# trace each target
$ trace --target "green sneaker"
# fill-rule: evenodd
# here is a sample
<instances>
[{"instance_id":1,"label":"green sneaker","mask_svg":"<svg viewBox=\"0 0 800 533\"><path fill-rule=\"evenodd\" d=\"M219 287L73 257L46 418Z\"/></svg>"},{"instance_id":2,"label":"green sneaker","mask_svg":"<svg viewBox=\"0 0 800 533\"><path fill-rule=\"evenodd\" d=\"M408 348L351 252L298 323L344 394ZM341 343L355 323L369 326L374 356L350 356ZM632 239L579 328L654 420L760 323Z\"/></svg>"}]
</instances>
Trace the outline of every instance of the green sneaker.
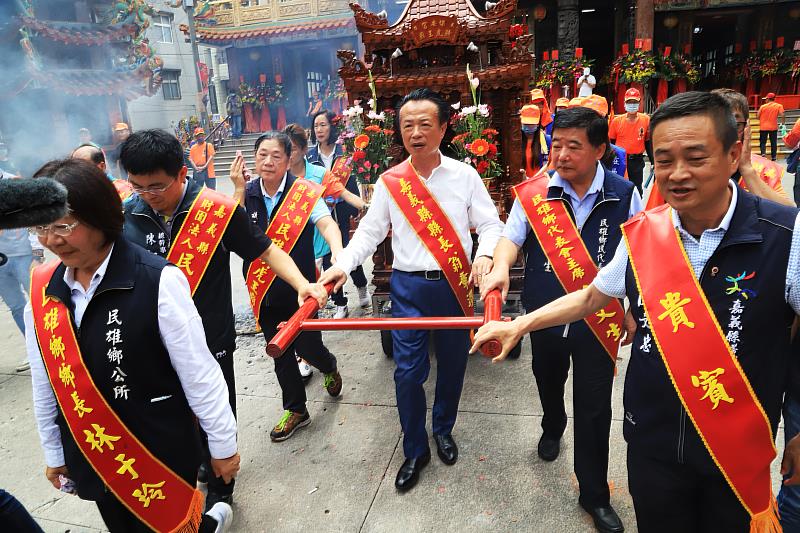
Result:
<instances>
[{"instance_id":1,"label":"green sneaker","mask_svg":"<svg viewBox=\"0 0 800 533\"><path fill-rule=\"evenodd\" d=\"M291 437L296 430L307 425L311 422L309 414L307 410L303 413L297 413L287 410L285 410L281 418L270 434L270 439L274 442L280 442L286 440Z\"/></svg>"},{"instance_id":2,"label":"green sneaker","mask_svg":"<svg viewBox=\"0 0 800 533\"><path fill-rule=\"evenodd\" d=\"M336 369L333 373L324 374L324 380L323 385L326 390L330 396L335 397L339 396L341 392L342 388L342 379L340 373Z\"/></svg>"}]
</instances>

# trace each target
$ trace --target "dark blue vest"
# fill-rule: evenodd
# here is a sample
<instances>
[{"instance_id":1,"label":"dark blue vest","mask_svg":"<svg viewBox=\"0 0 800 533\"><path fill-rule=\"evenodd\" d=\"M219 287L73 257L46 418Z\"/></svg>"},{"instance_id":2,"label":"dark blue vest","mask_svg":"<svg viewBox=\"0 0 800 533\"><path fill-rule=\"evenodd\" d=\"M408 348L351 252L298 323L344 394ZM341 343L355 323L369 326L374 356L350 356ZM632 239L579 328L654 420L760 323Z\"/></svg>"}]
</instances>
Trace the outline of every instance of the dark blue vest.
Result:
<instances>
[{"instance_id":1,"label":"dark blue vest","mask_svg":"<svg viewBox=\"0 0 800 533\"><path fill-rule=\"evenodd\" d=\"M358 210L346 202L341 197L336 199L334 210L337 221L348 221L350 218L358 215ZM308 161L315 165L324 167L324 163L319 153L318 146L314 146L309 151L307 157ZM355 174L352 173L346 185L346 189L358 197L360 194L357 181ZM340 144L336 144L334 150L334 164L338 158L345 156L343 149Z\"/></svg>"},{"instance_id":2,"label":"dark blue vest","mask_svg":"<svg viewBox=\"0 0 800 533\"><path fill-rule=\"evenodd\" d=\"M208 265L205 275L194 294L193 299L203 323L207 342L212 354L218 354L225 350L233 350L236 336L231 294L230 253L221 241ZM170 232L165 231L157 220L158 216L140 196L136 195L124 204L125 219L124 236L130 241L161 257L166 257L171 245L202 186L194 180L188 180L186 185L187 189L183 199L176 211Z\"/></svg>"},{"instance_id":3,"label":"dark blue vest","mask_svg":"<svg viewBox=\"0 0 800 533\"><path fill-rule=\"evenodd\" d=\"M612 258L621 237L620 225L628 219L634 187L632 183L604 168L605 175L603 186L592 209L581 230L580 234L591 256L599 266L607 264ZM566 294L555 275L533 232L529 231L527 238L523 246L526 266L522 301L526 311L532 311ZM572 339L579 335L598 342L583 320L570 325L569 335ZM561 198L573 220L575 219L571 204L568 196L561 187L549 187L548 198L553 199ZM562 325L546 330L560 334L565 329Z\"/></svg>"},{"instance_id":4,"label":"dark blue vest","mask_svg":"<svg viewBox=\"0 0 800 533\"><path fill-rule=\"evenodd\" d=\"M739 188L738 200L730 226L722 241L707 263L700 277L700 284L723 332L727 337L775 432L786 387L791 352L789 335L794 313L785 300L785 280L796 210L751 195ZM629 263L626 275L626 289L638 327L634 340L624 388L624 435L630 446L642 453L667 461L688 464L706 473L719 473L718 469L705 448L677 396L652 336ZM735 278L743 273L756 275L750 279L738 281L739 291L734 290L735 283L726 278ZM703 368L699 361L698 370L714 370Z\"/></svg>"},{"instance_id":5,"label":"dark blue vest","mask_svg":"<svg viewBox=\"0 0 800 533\"><path fill-rule=\"evenodd\" d=\"M180 382L158 333L158 286L165 261L120 238L116 241L104 278L87 307L76 333L85 364L101 394L130 431L158 458L193 486L201 457L200 441L194 416L188 404ZM103 483L84 457L72 436L59 409L56 421L59 426L66 464L81 498L95 501L103 497L106 490ZM70 288L62 281L66 267L62 264L53 273L46 292L66 304L73 319L73 307Z\"/></svg>"},{"instance_id":6,"label":"dark blue vest","mask_svg":"<svg viewBox=\"0 0 800 533\"><path fill-rule=\"evenodd\" d=\"M291 173L287 173L287 177L283 193L278 204L272 211L272 217L268 217L259 179L255 179L246 184L245 207L252 221L264 231L268 228L270 220L274 217L285 200L288 192L296 179ZM311 281L316 280L316 269L313 240L314 224L309 220L290 254L290 255L305 278ZM288 306L297 305L297 293L292 287L280 278L276 278L269 290L262 304L262 308L269 305L284 305ZM243 269L245 276L250 263L245 262Z\"/></svg>"}]
</instances>

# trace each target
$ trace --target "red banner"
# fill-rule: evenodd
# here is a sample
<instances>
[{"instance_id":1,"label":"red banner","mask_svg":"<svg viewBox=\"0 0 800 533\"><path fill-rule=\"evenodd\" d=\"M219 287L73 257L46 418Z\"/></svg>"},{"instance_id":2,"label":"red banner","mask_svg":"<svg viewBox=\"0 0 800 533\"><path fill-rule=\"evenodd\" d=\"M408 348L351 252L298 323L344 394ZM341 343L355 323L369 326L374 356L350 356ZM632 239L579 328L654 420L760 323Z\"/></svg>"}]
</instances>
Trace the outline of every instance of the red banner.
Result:
<instances>
[{"instance_id":1,"label":"red banner","mask_svg":"<svg viewBox=\"0 0 800 533\"><path fill-rule=\"evenodd\" d=\"M266 234L271 239L273 244L290 253L303 231L310 217L314 206L321 196L323 191L322 186L303 179L296 179L290 188L267 229ZM257 324L259 320L261 304L276 276L272 268L260 259L255 259L249 266L246 277L246 282L252 308Z\"/></svg>"},{"instance_id":2,"label":"red banner","mask_svg":"<svg viewBox=\"0 0 800 533\"><path fill-rule=\"evenodd\" d=\"M174 239L166 259L182 270L188 281L192 295L194 295L223 236L232 217L237 205L234 200L222 194L207 188L203 187L192 204L184 220L178 233Z\"/></svg>"},{"instance_id":3,"label":"red banner","mask_svg":"<svg viewBox=\"0 0 800 533\"><path fill-rule=\"evenodd\" d=\"M707 449L739 500L751 516L751 531L781 531L777 511L777 506L771 490L770 465L776 454L770 423L718 322L695 275L672 219L670 206L663 206L640 214L623 224L623 233L637 285L655 342L677 393Z\"/></svg>"},{"instance_id":4,"label":"red banner","mask_svg":"<svg viewBox=\"0 0 800 533\"><path fill-rule=\"evenodd\" d=\"M533 231L558 280L567 294L580 290L591 283L599 271L588 251L573 220L570 216L562 199L547 199L547 185L549 181L549 175L543 173L513 187L514 194L522 207ZM584 319L589 328L603 346L613 361L616 360L623 328L623 320L625 312L618 300L613 299L608 305L593 315Z\"/></svg>"},{"instance_id":5,"label":"red banner","mask_svg":"<svg viewBox=\"0 0 800 533\"><path fill-rule=\"evenodd\" d=\"M46 288L59 263L54 261L33 270L32 277L31 303L36 336L48 377L63 416L76 445L103 482L136 517L156 531L171 532L197 532L200 523L204 499L202 493L191 486L154 456L130 431L109 405L98 389L85 365L66 304L45 295Z\"/></svg>"},{"instance_id":6,"label":"red banner","mask_svg":"<svg viewBox=\"0 0 800 533\"><path fill-rule=\"evenodd\" d=\"M474 298L473 290L469 283L470 260L450 219L422 181L409 159L383 173L382 178L390 195L423 244L435 259L456 296L465 316L473 316Z\"/></svg>"}]
</instances>

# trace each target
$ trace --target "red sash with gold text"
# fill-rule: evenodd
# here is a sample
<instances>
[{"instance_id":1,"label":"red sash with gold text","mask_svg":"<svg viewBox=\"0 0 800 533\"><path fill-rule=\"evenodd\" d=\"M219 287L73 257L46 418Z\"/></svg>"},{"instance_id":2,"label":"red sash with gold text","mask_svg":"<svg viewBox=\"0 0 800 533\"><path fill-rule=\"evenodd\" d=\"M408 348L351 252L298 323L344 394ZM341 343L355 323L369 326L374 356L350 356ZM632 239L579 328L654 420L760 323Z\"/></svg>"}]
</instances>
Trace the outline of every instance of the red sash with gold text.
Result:
<instances>
[{"instance_id":1,"label":"red sash with gold text","mask_svg":"<svg viewBox=\"0 0 800 533\"><path fill-rule=\"evenodd\" d=\"M770 465L776 454L770 423L746 376L731 349L696 277L672 220L670 206L661 207L641 213L623 225L623 233L637 285L654 338L676 391L708 451L741 503L751 516L751 531L781 531L777 515L777 506L771 490Z\"/></svg>"},{"instance_id":2,"label":"red sash with gold text","mask_svg":"<svg viewBox=\"0 0 800 533\"><path fill-rule=\"evenodd\" d=\"M46 288L59 263L54 261L33 270L31 285L31 302L36 336L50 383L67 425L77 446L103 482L134 515L153 529L160 532L197 532L201 518L204 499L202 493L191 486L151 453L123 423L99 391L86 367L77 341L68 310L64 303L46 295Z\"/></svg>"},{"instance_id":3,"label":"red sash with gold text","mask_svg":"<svg viewBox=\"0 0 800 533\"><path fill-rule=\"evenodd\" d=\"M473 316L474 294L469 282L470 260L450 219L420 178L410 161L407 160L384 172L382 178L390 195L420 240L436 261L456 296L465 316Z\"/></svg>"},{"instance_id":4,"label":"red sash with gold text","mask_svg":"<svg viewBox=\"0 0 800 533\"><path fill-rule=\"evenodd\" d=\"M182 270L189 283L191 294L194 295L223 236L237 206L236 202L229 197L208 188L203 187L192 204L184 220L178 233L174 239L166 259Z\"/></svg>"},{"instance_id":5,"label":"red sash with gold text","mask_svg":"<svg viewBox=\"0 0 800 533\"><path fill-rule=\"evenodd\" d=\"M267 229L266 234L274 244L288 253L293 249L304 229L310 217L314 206L323 192L322 186L304 179L296 179L290 188ZM272 268L260 259L255 259L250 265L247 272L246 281L252 308L257 324L259 320L261 304L276 276Z\"/></svg>"},{"instance_id":6,"label":"red sash with gold text","mask_svg":"<svg viewBox=\"0 0 800 533\"><path fill-rule=\"evenodd\" d=\"M560 284L568 294L583 288L592 282L598 273L598 268L589 253L562 199L547 199L549 175L541 173L536 176L513 187L514 192L524 211L531 227ZM624 310L618 300L612 299L608 305L593 315L584 319L589 328L603 346L613 361L616 361L623 326Z\"/></svg>"}]
</instances>

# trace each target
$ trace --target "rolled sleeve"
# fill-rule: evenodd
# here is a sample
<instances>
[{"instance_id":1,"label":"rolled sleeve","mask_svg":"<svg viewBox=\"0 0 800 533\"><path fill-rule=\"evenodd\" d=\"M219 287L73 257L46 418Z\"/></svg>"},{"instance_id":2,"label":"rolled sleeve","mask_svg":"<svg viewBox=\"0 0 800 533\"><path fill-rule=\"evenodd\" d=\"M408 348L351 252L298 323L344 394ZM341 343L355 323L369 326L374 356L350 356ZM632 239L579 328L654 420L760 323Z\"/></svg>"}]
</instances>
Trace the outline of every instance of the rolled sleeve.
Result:
<instances>
[{"instance_id":1,"label":"rolled sleeve","mask_svg":"<svg viewBox=\"0 0 800 533\"><path fill-rule=\"evenodd\" d=\"M331 216L330 210L327 207L322 198L318 199L313 208L310 217L310 222L315 225L318 221L326 216Z\"/></svg>"},{"instance_id":2,"label":"rolled sleeve","mask_svg":"<svg viewBox=\"0 0 800 533\"><path fill-rule=\"evenodd\" d=\"M377 247L387 236L391 225L390 206L390 201L386 187L381 178L375 186L371 204L366 214L360 222L350 242L337 257L336 267L349 274L354 269L365 261L367 257L373 253Z\"/></svg>"},{"instance_id":3,"label":"rolled sleeve","mask_svg":"<svg viewBox=\"0 0 800 533\"><path fill-rule=\"evenodd\" d=\"M181 384L189 406L197 417L201 427L207 435L210 454L215 459L229 458L237 452L236 422L228 401L228 390L221 369L208 349L201 319L191 299L188 282L182 272L174 266L167 266L163 270L159 286L158 305L159 332Z\"/></svg>"},{"instance_id":4,"label":"rolled sleeve","mask_svg":"<svg viewBox=\"0 0 800 533\"><path fill-rule=\"evenodd\" d=\"M642 211L644 207L641 195L639 194L638 189L634 188L629 209L628 217L630 218Z\"/></svg>"},{"instance_id":5,"label":"rolled sleeve","mask_svg":"<svg viewBox=\"0 0 800 533\"><path fill-rule=\"evenodd\" d=\"M48 377L36 337L32 314L31 304L29 302L24 311L25 337L28 359L31 370L34 412L41 444L44 454L45 462L48 467L55 468L65 465L65 461L60 432L56 419L58 412L57 401Z\"/></svg>"},{"instance_id":6,"label":"rolled sleeve","mask_svg":"<svg viewBox=\"0 0 800 533\"><path fill-rule=\"evenodd\" d=\"M502 236L510 240L519 247L522 247L527 237L528 232L530 228L527 218L519 201L515 200L506 222Z\"/></svg>"},{"instance_id":7,"label":"rolled sleeve","mask_svg":"<svg viewBox=\"0 0 800 533\"><path fill-rule=\"evenodd\" d=\"M607 265L600 269L592 283L601 293L614 298L621 299L626 296L625 278L628 262L628 251L622 238L611 261Z\"/></svg>"},{"instance_id":8,"label":"rolled sleeve","mask_svg":"<svg viewBox=\"0 0 800 533\"><path fill-rule=\"evenodd\" d=\"M492 257L495 248L503 231L503 225L498 216L497 209L477 172L472 169L473 192L468 211L470 226L475 228L478 235L478 246L474 257L485 256Z\"/></svg>"}]
</instances>

